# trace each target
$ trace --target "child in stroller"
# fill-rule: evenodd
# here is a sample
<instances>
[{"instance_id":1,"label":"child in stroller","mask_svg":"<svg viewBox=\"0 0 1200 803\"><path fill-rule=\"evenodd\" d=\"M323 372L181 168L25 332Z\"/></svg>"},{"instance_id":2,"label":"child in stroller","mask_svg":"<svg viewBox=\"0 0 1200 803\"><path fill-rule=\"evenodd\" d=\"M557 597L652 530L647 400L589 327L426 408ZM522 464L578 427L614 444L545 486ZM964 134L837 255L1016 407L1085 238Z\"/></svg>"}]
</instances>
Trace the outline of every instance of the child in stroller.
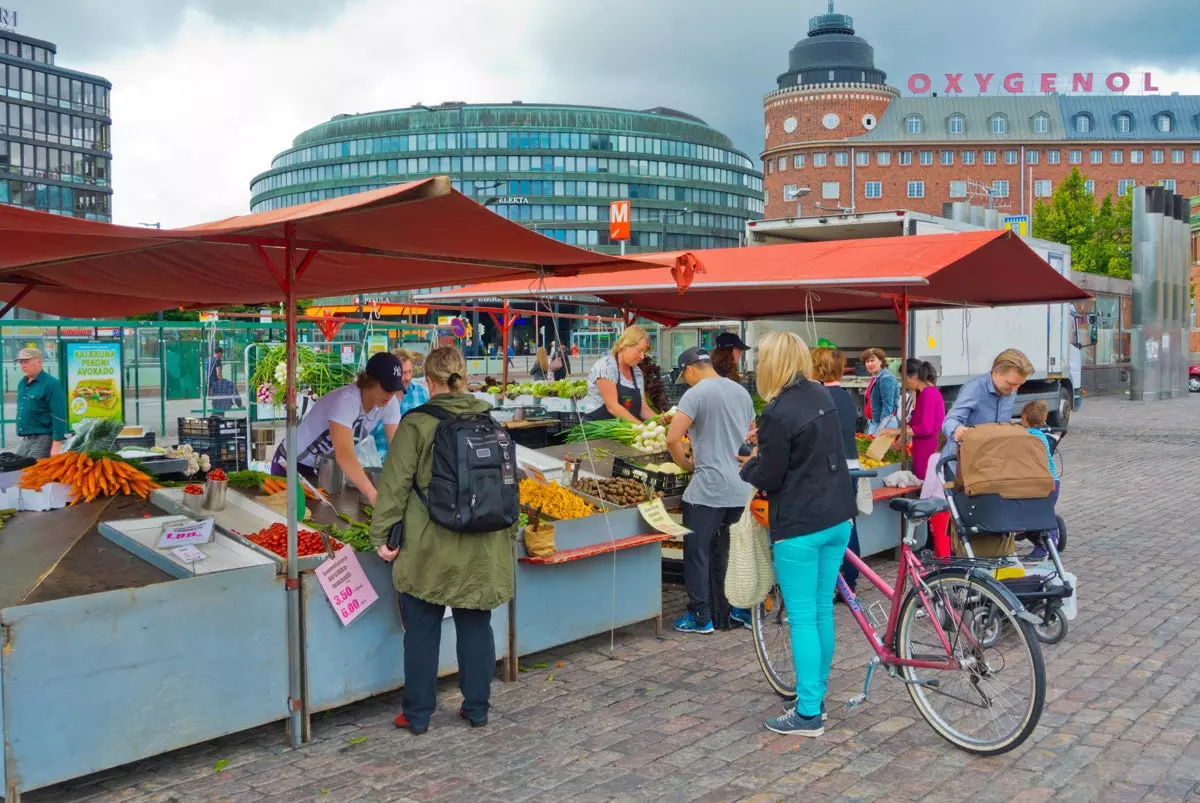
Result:
<instances>
[{"instance_id":1,"label":"child in stroller","mask_svg":"<svg viewBox=\"0 0 1200 803\"><path fill-rule=\"evenodd\" d=\"M1055 541L1048 536L1058 529L1061 522L1055 515L1055 494L1043 499L1005 499L997 494L968 495L964 491L955 489L947 492L949 511L966 558L948 558L949 562L967 562L995 572L1032 614L1043 620L1035 629L1038 639L1046 643L1057 643L1067 636L1067 619L1074 619L1075 578L1064 569ZM978 560L971 545L971 537L998 537L1028 540L1049 557L1053 568L1048 573L1040 571L1003 579L1003 571L1012 565L1007 558ZM939 459L936 473L947 483L952 481L957 455ZM979 622L983 627L991 618L984 616Z\"/></svg>"},{"instance_id":2,"label":"child in stroller","mask_svg":"<svg viewBox=\"0 0 1200 803\"><path fill-rule=\"evenodd\" d=\"M1050 498L1052 506L1056 504L1061 487L1060 476L1053 456L1057 441L1052 444L1050 435L1046 428L1048 409L1044 401L1035 401L1027 404L1022 408L1021 423L1031 434L1042 442L1046 450L1049 468L1054 479L1055 489ZM1045 561L1049 552L1044 548L1036 545L1026 559L1036 562ZM1057 527L1048 534L1049 539L1058 547L1058 531Z\"/></svg>"}]
</instances>

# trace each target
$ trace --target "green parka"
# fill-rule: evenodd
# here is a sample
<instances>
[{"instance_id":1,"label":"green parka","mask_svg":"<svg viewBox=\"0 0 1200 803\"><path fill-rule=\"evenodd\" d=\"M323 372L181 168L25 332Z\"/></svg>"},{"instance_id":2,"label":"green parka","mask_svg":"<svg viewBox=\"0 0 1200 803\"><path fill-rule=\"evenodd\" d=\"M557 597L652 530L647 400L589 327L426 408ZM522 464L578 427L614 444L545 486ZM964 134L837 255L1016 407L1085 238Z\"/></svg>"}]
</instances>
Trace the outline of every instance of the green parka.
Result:
<instances>
[{"instance_id":1,"label":"green parka","mask_svg":"<svg viewBox=\"0 0 1200 803\"><path fill-rule=\"evenodd\" d=\"M484 534L460 534L435 524L412 486L414 475L423 492L429 486L432 470L432 441L439 419L415 411L405 415L390 445L387 459L382 471L371 529L371 540L376 547L385 544L392 525L403 518L406 527L403 542L393 566L393 581L397 590L427 602L458 608L489 610L499 607L513 598L515 585L512 540L515 536L515 528ZM487 412L490 408L487 404L466 393L445 393L432 397L428 403L455 414Z\"/></svg>"}]
</instances>

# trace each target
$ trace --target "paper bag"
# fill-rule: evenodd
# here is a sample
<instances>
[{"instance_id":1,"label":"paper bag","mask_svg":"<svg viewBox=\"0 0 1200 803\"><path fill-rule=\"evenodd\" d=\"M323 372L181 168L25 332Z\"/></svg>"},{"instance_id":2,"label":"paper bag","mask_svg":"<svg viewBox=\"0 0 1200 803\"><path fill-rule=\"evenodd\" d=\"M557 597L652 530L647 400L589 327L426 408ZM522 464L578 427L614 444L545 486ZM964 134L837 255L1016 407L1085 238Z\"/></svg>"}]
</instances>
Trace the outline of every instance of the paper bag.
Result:
<instances>
[{"instance_id":1,"label":"paper bag","mask_svg":"<svg viewBox=\"0 0 1200 803\"><path fill-rule=\"evenodd\" d=\"M882 461L887 452L891 447L895 440L895 436L889 434L887 435L878 435L873 441L866 451L865 456L870 459L878 461Z\"/></svg>"}]
</instances>

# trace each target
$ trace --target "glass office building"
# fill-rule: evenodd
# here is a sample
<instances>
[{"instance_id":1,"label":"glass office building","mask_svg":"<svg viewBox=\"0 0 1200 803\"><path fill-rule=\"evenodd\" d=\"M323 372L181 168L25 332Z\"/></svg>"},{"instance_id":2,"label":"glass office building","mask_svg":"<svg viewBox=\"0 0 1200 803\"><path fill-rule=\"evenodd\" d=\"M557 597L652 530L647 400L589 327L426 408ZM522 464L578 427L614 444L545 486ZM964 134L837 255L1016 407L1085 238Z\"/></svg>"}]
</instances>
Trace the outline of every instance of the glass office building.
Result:
<instances>
[{"instance_id":1,"label":"glass office building","mask_svg":"<svg viewBox=\"0 0 1200 803\"><path fill-rule=\"evenodd\" d=\"M7 30L0 30L0 202L51 213L103 221L111 221L110 83L104 78L59 67L56 63L56 45Z\"/></svg>"},{"instance_id":2,"label":"glass office building","mask_svg":"<svg viewBox=\"0 0 1200 803\"><path fill-rule=\"evenodd\" d=\"M734 148L730 139L694 116L666 108L637 111L591 107L516 103L492 105L444 104L336 117L296 136L292 148L276 156L270 169L252 179L251 210L257 212L358 192L435 175L449 175L455 188L485 204L503 216L565 242L605 252L619 251L619 244L609 242L609 202L630 199L632 224L629 252L739 246L746 221L763 216L762 176L748 156Z\"/></svg>"}]
</instances>

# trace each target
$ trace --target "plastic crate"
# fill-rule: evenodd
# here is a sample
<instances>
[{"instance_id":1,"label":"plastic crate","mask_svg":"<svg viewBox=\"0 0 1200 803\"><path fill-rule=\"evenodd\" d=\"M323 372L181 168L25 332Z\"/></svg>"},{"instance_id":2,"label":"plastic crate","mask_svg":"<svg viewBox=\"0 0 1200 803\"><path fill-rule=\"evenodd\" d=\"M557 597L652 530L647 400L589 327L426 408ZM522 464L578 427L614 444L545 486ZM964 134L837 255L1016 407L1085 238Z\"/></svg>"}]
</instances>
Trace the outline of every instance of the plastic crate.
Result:
<instances>
[{"instance_id":1,"label":"plastic crate","mask_svg":"<svg viewBox=\"0 0 1200 803\"><path fill-rule=\"evenodd\" d=\"M199 437L218 438L223 436L228 437L246 437L247 427L247 419L232 419L215 416L205 418L189 417L181 417L177 419L178 427L177 432L179 437Z\"/></svg>"},{"instance_id":2,"label":"plastic crate","mask_svg":"<svg viewBox=\"0 0 1200 803\"><path fill-rule=\"evenodd\" d=\"M635 458L626 458L614 456L611 476L634 479L649 485L655 491L660 492L667 496L677 496L683 493L690 481L692 475L671 474L649 471L644 466L650 463L674 462L672 456L666 452Z\"/></svg>"},{"instance_id":3,"label":"plastic crate","mask_svg":"<svg viewBox=\"0 0 1200 803\"><path fill-rule=\"evenodd\" d=\"M229 464L233 466L233 470L238 470L242 461L242 451L240 443L236 438L227 437L223 438L195 437L179 437L179 446L190 445L195 452L209 457L215 468L221 462L221 468L229 469Z\"/></svg>"},{"instance_id":4,"label":"plastic crate","mask_svg":"<svg viewBox=\"0 0 1200 803\"><path fill-rule=\"evenodd\" d=\"M550 414L558 419L564 429L573 427L581 424L584 419L584 415L573 411L559 411Z\"/></svg>"}]
</instances>

